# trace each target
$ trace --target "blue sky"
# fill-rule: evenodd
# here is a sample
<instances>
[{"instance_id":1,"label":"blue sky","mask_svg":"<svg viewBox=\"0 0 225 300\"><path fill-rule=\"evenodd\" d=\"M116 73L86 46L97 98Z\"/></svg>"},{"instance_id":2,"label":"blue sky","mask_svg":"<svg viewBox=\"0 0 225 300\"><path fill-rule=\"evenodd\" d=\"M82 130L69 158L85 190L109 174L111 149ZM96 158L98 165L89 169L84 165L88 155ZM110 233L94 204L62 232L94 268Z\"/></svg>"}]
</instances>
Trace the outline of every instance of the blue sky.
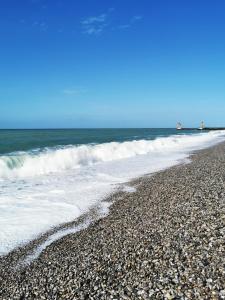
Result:
<instances>
[{"instance_id":1,"label":"blue sky","mask_svg":"<svg viewBox=\"0 0 225 300\"><path fill-rule=\"evenodd\" d=\"M0 128L105 127L174 127L177 121L181 121L187 126L197 126L202 119L209 125L216 126L225 125L225 0L219 0L78 0L0 0Z\"/></svg>"}]
</instances>

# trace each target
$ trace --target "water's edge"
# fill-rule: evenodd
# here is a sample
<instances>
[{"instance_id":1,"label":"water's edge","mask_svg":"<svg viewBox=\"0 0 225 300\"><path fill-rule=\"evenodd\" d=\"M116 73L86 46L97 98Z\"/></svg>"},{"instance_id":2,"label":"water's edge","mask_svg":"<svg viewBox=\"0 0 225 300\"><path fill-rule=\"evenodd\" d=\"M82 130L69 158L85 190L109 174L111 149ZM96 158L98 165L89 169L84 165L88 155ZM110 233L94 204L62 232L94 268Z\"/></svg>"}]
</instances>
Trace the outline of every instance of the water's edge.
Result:
<instances>
[{"instance_id":1,"label":"water's edge","mask_svg":"<svg viewBox=\"0 0 225 300\"><path fill-rule=\"evenodd\" d=\"M135 178L131 180L125 184L121 184L118 188L117 191L113 192L104 199L99 203L95 205L86 213L85 213L73 221L69 222L56 226L49 230L40 234L34 239L25 244L22 244L3 256L0 256L0 263L7 264L7 262L10 262L10 268L16 269L19 268L23 268L38 259L44 250L52 244L65 237L68 235L77 233L88 228L89 226L93 226L99 220L106 217L110 212L110 206L116 201L121 201L126 194L135 193L141 181L148 177L154 176L158 174L163 172L168 169L175 168L188 163L192 163L192 157L200 152L217 146L215 145L203 149L194 151L188 155L189 157L176 162L175 164L171 166L152 173L145 174L139 177Z\"/></svg>"}]
</instances>

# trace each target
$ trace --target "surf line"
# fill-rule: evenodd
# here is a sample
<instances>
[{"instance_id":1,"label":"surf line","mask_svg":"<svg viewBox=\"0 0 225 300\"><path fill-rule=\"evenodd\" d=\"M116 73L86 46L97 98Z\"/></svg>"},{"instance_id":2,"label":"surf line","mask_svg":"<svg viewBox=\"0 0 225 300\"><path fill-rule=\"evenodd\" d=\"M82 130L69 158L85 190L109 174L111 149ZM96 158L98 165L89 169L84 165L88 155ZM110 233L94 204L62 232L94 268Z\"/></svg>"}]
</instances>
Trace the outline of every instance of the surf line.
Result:
<instances>
[{"instance_id":1,"label":"surf line","mask_svg":"<svg viewBox=\"0 0 225 300\"><path fill-rule=\"evenodd\" d=\"M77 225L65 229L61 229L52 234L48 236L46 240L40 244L33 250L31 254L28 254L25 258L18 262L16 268L20 268L25 267L30 264L39 257L44 250L53 243L58 240L62 238L71 234L74 234L89 227L91 224L100 219L108 215L109 211L109 207L111 203L107 201L103 201L99 204L101 205L97 207L97 216L92 217L88 215L86 219L84 221Z\"/></svg>"}]
</instances>

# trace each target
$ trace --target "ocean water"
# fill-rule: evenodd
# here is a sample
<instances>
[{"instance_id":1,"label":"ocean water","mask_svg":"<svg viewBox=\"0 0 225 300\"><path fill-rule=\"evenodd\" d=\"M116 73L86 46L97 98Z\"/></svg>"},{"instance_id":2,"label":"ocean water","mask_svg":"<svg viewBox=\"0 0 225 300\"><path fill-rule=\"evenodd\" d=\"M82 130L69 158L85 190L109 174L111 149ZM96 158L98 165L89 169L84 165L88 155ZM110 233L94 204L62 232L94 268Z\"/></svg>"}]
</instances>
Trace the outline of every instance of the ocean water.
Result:
<instances>
[{"instance_id":1,"label":"ocean water","mask_svg":"<svg viewBox=\"0 0 225 300\"><path fill-rule=\"evenodd\" d=\"M225 140L225 131L210 132L190 131L177 131L173 129L58 129L56 130L0 130L0 255L4 255L16 247L28 242L49 229L60 224L74 220L93 206L100 203L108 195L119 188L130 191L126 185L129 180L142 175L152 173L174 165L187 159L192 151L204 148Z\"/></svg>"}]
</instances>

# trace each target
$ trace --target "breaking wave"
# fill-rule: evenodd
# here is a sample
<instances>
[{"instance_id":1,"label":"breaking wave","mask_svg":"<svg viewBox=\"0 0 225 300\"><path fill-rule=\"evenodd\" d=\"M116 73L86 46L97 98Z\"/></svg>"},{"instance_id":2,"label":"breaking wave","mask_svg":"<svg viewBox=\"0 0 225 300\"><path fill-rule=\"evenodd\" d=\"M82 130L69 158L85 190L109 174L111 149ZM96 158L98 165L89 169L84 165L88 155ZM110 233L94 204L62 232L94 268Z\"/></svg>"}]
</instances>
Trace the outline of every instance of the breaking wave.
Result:
<instances>
[{"instance_id":1,"label":"breaking wave","mask_svg":"<svg viewBox=\"0 0 225 300\"><path fill-rule=\"evenodd\" d=\"M225 131L219 131L215 132L201 133L189 135L177 135L166 137L161 137L154 140L137 140L121 142L115 142L92 145L91 144L75 146L68 146L58 149L46 149L45 151L33 152L20 152L2 156L0 156L0 178L4 179L23 178L58 172L69 169L79 168L83 166L91 165L100 162L104 162L128 158L140 155L154 155L170 152L190 151L195 149L199 149L206 146L220 141L225 135Z\"/></svg>"}]
</instances>

